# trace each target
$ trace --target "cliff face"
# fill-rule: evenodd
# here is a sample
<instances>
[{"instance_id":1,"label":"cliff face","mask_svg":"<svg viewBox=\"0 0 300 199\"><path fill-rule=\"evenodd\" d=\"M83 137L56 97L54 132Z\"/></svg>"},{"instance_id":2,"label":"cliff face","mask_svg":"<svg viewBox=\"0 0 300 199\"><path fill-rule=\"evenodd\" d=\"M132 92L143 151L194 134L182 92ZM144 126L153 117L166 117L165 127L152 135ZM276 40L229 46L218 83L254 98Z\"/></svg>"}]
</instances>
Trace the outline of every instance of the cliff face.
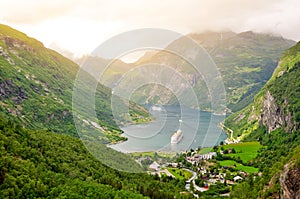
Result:
<instances>
[{"instance_id":1,"label":"cliff face","mask_svg":"<svg viewBox=\"0 0 300 199\"><path fill-rule=\"evenodd\" d=\"M287 164L284 166L284 170L283 172L280 176L280 180L279 178L281 188L282 190L281 198L286 199L300 199L300 166L296 167L295 166L291 166L291 164Z\"/></svg>"},{"instance_id":2,"label":"cliff face","mask_svg":"<svg viewBox=\"0 0 300 199\"><path fill-rule=\"evenodd\" d=\"M240 136L244 138L256 139L261 138L262 142L266 146L266 151L261 154L261 158L257 157L258 164L263 166L264 175L263 179L269 181L269 185L261 184L258 196L262 198L273 198L296 199L300 199L300 137L300 78L300 41L298 44L287 50L283 55L278 65L271 78L259 93L255 97L255 101L241 111L233 114L226 119L225 125L232 129L235 137ZM264 136L264 128L259 127L264 127L271 136ZM265 137L269 137L267 142L263 142ZM280 129L278 132L271 132L276 129Z\"/></svg>"},{"instance_id":3,"label":"cliff face","mask_svg":"<svg viewBox=\"0 0 300 199\"><path fill-rule=\"evenodd\" d=\"M300 83L299 79L300 73L300 41L298 44L289 49L283 54L279 63L271 78L256 96L254 102L241 111L231 115L231 116L226 119L225 124L235 132L234 135L237 136L249 134L259 127L265 126L269 133L276 129L281 128L290 133L300 129Z\"/></svg>"},{"instance_id":4,"label":"cliff face","mask_svg":"<svg viewBox=\"0 0 300 199\"><path fill-rule=\"evenodd\" d=\"M284 98L284 106L278 106L274 98L270 92L271 91L267 91L262 105L260 118L259 119L259 124L267 127L268 132L270 132L278 128L283 127L284 127L287 132L291 132L296 129L296 125L294 121L294 119L291 113L284 107L288 105L288 100Z\"/></svg>"}]
</instances>

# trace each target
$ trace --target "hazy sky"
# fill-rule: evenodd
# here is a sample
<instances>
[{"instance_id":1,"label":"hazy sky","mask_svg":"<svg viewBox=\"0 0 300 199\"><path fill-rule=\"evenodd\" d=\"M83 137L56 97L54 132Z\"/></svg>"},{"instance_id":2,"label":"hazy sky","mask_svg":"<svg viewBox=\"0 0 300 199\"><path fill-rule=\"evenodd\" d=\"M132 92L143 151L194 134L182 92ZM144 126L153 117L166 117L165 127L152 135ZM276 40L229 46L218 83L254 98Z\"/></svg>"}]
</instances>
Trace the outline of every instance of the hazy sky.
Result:
<instances>
[{"instance_id":1,"label":"hazy sky","mask_svg":"<svg viewBox=\"0 0 300 199\"><path fill-rule=\"evenodd\" d=\"M294 40L300 41L300 0L146 0L32 0L0 0L0 22L11 26L24 32L28 35L38 39L48 46L65 49L77 54L88 53L108 38L122 32L138 28L152 27L157 28L165 28L180 32L184 34L192 32L199 32L207 30L212 30L216 31L225 30L232 30L238 32L249 30L260 32L272 32Z\"/></svg>"}]
</instances>

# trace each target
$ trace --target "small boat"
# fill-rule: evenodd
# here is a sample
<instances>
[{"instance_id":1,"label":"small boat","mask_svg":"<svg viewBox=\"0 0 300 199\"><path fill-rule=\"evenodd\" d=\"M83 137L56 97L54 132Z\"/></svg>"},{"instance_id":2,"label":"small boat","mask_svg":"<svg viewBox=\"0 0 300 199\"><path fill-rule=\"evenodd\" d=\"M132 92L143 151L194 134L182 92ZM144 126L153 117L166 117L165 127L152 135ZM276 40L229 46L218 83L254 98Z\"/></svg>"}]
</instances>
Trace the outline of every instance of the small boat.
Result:
<instances>
[{"instance_id":1,"label":"small boat","mask_svg":"<svg viewBox=\"0 0 300 199\"><path fill-rule=\"evenodd\" d=\"M162 108L159 106L152 106L151 109L153 111L162 111Z\"/></svg>"},{"instance_id":2,"label":"small boat","mask_svg":"<svg viewBox=\"0 0 300 199\"><path fill-rule=\"evenodd\" d=\"M174 133L171 138L171 144L176 144L180 142L182 140L183 136L183 133L180 129L175 132Z\"/></svg>"}]
</instances>

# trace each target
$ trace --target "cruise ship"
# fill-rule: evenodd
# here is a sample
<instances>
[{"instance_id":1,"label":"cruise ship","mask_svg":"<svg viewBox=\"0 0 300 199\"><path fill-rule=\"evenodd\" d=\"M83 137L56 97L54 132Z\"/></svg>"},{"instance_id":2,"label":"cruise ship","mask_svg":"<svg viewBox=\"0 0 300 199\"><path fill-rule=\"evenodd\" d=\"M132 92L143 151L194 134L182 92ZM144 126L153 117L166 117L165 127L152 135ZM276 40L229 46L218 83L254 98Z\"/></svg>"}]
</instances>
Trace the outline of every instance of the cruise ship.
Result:
<instances>
[{"instance_id":1,"label":"cruise ship","mask_svg":"<svg viewBox=\"0 0 300 199\"><path fill-rule=\"evenodd\" d=\"M151 109L153 111L162 111L162 108L159 106L152 106Z\"/></svg>"},{"instance_id":2,"label":"cruise ship","mask_svg":"<svg viewBox=\"0 0 300 199\"><path fill-rule=\"evenodd\" d=\"M182 140L183 136L183 132L180 130L178 130L172 135L171 140L171 144L176 144L180 142Z\"/></svg>"}]
</instances>

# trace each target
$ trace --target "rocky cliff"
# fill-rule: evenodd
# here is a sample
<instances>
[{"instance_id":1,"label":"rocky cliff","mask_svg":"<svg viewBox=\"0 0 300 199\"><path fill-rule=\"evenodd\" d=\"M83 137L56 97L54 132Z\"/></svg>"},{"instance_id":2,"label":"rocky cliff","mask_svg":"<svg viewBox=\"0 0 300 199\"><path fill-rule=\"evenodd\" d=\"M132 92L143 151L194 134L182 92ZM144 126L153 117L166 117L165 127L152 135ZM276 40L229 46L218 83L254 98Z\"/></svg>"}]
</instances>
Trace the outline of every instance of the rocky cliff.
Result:
<instances>
[{"instance_id":1,"label":"rocky cliff","mask_svg":"<svg viewBox=\"0 0 300 199\"><path fill-rule=\"evenodd\" d=\"M280 176L280 179L279 179L282 192L281 197L281 198L286 199L300 199L300 165L296 166L293 164L289 163L284 166L284 170Z\"/></svg>"},{"instance_id":2,"label":"rocky cliff","mask_svg":"<svg viewBox=\"0 0 300 199\"><path fill-rule=\"evenodd\" d=\"M288 101L286 98L284 101L284 106L278 106L274 98L270 92L271 91L267 91L262 106L261 110L261 114L259 118L259 122L260 126L263 125L267 127L268 132L270 132L278 128L283 127L287 132L291 132L296 129L296 125L293 117L290 111L286 110L286 108L284 108L288 105Z\"/></svg>"}]
</instances>

